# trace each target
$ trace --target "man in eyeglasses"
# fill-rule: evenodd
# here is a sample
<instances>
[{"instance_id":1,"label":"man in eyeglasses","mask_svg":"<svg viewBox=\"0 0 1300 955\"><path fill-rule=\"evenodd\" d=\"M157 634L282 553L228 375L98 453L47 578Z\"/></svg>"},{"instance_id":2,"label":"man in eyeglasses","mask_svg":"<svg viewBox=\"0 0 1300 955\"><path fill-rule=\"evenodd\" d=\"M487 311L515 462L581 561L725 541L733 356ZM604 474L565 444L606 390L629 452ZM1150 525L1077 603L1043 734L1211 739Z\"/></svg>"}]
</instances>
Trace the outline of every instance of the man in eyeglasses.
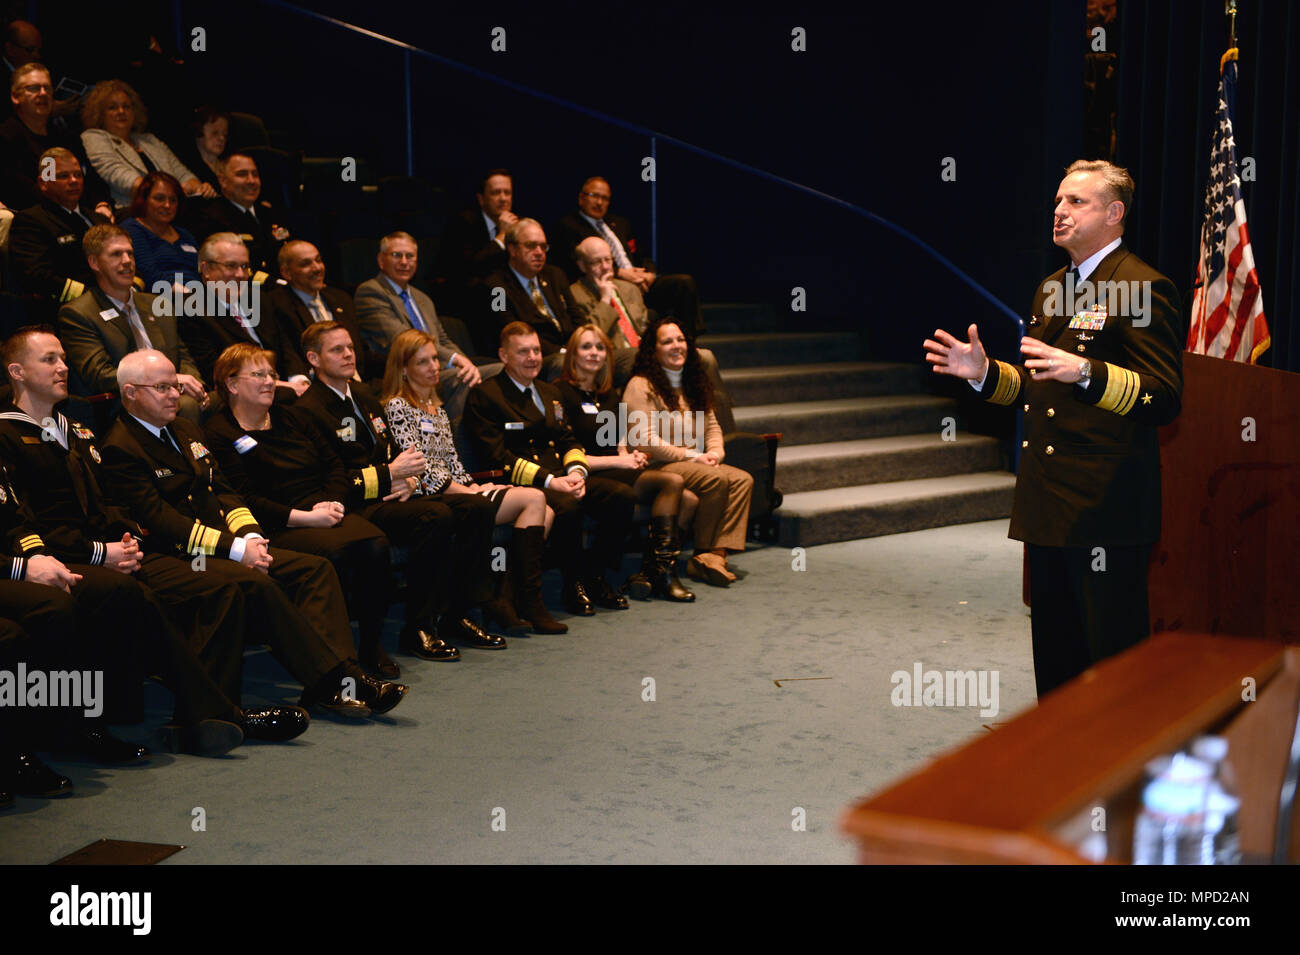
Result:
<instances>
[{"instance_id":1,"label":"man in eyeglasses","mask_svg":"<svg viewBox=\"0 0 1300 955\"><path fill-rule=\"evenodd\" d=\"M168 309L155 308L156 296L134 289L135 263L131 238L122 228L109 224L100 224L88 229L82 242L85 257L94 275L95 285L60 310L57 329L66 349L76 394L91 395L118 391L117 366L127 354L137 350L154 349L164 354L177 370L181 390L179 414L196 422L208 398L200 373L178 331L176 316Z\"/></svg>"},{"instance_id":2,"label":"man in eyeglasses","mask_svg":"<svg viewBox=\"0 0 1300 955\"><path fill-rule=\"evenodd\" d=\"M486 333L496 338L510 322L521 321L537 332L543 354L542 379L549 381L558 376L564 363L562 351L574 329L585 320L569 289L569 282L562 270L547 263L548 244L545 232L536 220L523 217L506 231L504 243L508 259L507 266L492 273L485 281L488 298L481 310L477 338Z\"/></svg>"}]
</instances>

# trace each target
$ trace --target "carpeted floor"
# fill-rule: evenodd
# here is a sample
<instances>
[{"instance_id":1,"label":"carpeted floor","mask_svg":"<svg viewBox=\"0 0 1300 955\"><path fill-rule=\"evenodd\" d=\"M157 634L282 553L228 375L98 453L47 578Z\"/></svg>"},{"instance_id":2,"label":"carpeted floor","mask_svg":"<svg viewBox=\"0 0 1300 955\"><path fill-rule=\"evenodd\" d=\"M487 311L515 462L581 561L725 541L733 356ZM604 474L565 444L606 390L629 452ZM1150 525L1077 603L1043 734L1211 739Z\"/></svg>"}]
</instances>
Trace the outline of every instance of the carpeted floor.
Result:
<instances>
[{"instance_id":1,"label":"carpeted floor","mask_svg":"<svg viewBox=\"0 0 1300 955\"><path fill-rule=\"evenodd\" d=\"M677 606L658 600L572 623L569 635L514 640L505 652L466 651L460 664L437 664L399 657L412 693L386 722L343 724L321 718L294 744L245 745L223 760L161 755L142 769L105 770L86 764L55 762L77 785L75 797L49 801L22 799L0 815L0 863L46 863L102 837L186 845L168 863L849 863L854 853L836 825L845 806L1034 702L1028 615L1020 600L1021 544L1007 540L1002 520L808 548L803 572L788 549L756 547L733 561L746 578L726 591L698 585L695 605ZM920 662L925 669L996 670L999 676L1000 715L981 718L978 708L894 707L890 675ZM249 698L296 700L297 686L263 651L246 662ZM151 687L152 726L170 706L167 692ZM192 829L195 808L202 808L207 830ZM146 726L121 734L147 740ZM807 831L791 828L801 808ZM645 701L646 679L653 680L654 701Z\"/></svg>"}]
</instances>

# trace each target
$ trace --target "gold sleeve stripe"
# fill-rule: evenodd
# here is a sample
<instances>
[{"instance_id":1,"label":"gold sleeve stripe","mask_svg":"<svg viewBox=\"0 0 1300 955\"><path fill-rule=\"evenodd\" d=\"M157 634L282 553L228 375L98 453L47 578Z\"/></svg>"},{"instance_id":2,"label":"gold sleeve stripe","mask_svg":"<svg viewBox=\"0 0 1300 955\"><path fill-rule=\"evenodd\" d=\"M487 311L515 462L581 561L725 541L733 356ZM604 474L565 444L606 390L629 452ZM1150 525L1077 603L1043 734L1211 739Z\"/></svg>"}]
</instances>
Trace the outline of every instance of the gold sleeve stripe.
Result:
<instances>
[{"instance_id":1,"label":"gold sleeve stripe","mask_svg":"<svg viewBox=\"0 0 1300 955\"><path fill-rule=\"evenodd\" d=\"M193 525L184 551L192 554L196 553L196 543L198 538L203 530L203 526L200 522L196 520Z\"/></svg>"},{"instance_id":2,"label":"gold sleeve stripe","mask_svg":"<svg viewBox=\"0 0 1300 955\"><path fill-rule=\"evenodd\" d=\"M1099 408L1125 416L1133 407L1136 402L1140 388L1140 378L1136 373L1107 362L1107 384L1102 397L1098 403Z\"/></svg>"},{"instance_id":3,"label":"gold sleeve stripe","mask_svg":"<svg viewBox=\"0 0 1300 955\"><path fill-rule=\"evenodd\" d=\"M256 525L256 520L247 507L241 507L233 510L228 513L226 519L227 525L232 533L239 534L241 528L251 525Z\"/></svg>"},{"instance_id":4,"label":"gold sleeve stripe","mask_svg":"<svg viewBox=\"0 0 1300 955\"><path fill-rule=\"evenodd\" d=\"M378 497L379 487L379 480L377 468L373 466L363 469L362 474L364 485L364 500L370 500Z\"/></svg>"},{"instance_id":5,"label":"gold sleeve stripe","mask_svg":"<svg viewBox=\"0 0 1300 955\"><path fill-rule=\"evenodd\" d=\"M260 285L265 283L269 277L268 273L259 269L253 275L252 280L255 284Z\"/></svg>"},{"instance_id":6,"label":"gold sleeve stripe","mask_svg":"<svg viewBox=\"0 0 1300 955\"><path fill-rule=\"evenodd\" d=\"M203 554L210 556L215 556L220 538L220 531L214 528L204 527L200 542L200 548Z\"/></svg>"},{"instance_id":7,"label":"gold sleeve stripe","mask_svg":"<svg viewBox=\"0 0 1300 955\"><path fill-rule=\"evenodd\" d=\"M31 534L20 539L19 543L23 552L27 552L44 546L43 540L37 534Z\"/></svg>"},{"instance_id":8,"label":"gold sleeve stripe","mask_svg":"<svg viewBox=\"0 0 1300 955\"><path fill-rule=\"evenodd\" d=\"M69 277L65 282L59 298L61 303L70 301L81 296L85 290L85 286L80 282Z\"/></svg>"},{"instance_id":9,"label":"gold sleeve stripe","mask_svg":"<svg viewBox=\"0 0 1300 955\"><path fill-rule=\"evenodd\" d=\"M583 449L579 447L572 448L564 455L563 462L566 468L572 464L577 464L581 465L585 468L588 462Z\"/></svg>"},{"instance_id":10,"label":"gold sleeve stripe","mask_svg":"<svg viewBox=\"0 0 1300 955\"><path fill-rule=\"evenodd\" d=\"M998 373L998 380L994 392L987 400L998 405L1009 405L1015 401L1020 389L1020 380L1019 375L1014 366L999 360L994 360Z\"/></svg>"},{"instance_id":11,"label":"gold sleeve stripe","mask_svg":"<svg viewBox=\"0 0 1300 955\"><path fill-rule=\"evenodd\" d=\"M517 458L512 469L511 480L513 484L521 486L531 486L536 475L540 470L540 466L535 463L526 461L521 458Z\"/></svg>"}]
</instances>

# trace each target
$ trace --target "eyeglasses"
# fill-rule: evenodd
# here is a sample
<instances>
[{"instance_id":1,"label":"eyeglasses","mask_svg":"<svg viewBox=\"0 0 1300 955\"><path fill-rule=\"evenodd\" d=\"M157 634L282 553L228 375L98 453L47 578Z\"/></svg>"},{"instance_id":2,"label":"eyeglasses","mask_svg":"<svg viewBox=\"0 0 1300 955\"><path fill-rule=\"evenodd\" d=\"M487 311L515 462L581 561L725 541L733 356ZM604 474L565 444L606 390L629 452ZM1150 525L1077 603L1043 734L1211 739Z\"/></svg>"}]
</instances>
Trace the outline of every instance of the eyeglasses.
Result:
<instances>
[{"instance_id":1,"label":"eyeglasses","mask_svg":"<svg viewBox=\"0 0 1300 955\"><path fill-rule=\"evenodd\" d=\"M52 86L47 83L36 83L20 86L16 89L20 92L32 94L44 92L52 92Z\"/></svg>"},{"instance_id":2,"label":"eyeglasses","mask_svg":"<svg viewBox=\"0 0 1300 955\"><path fill-rule=\"evenodd\" d=\"M611 198L611 195L592 192L584 192L580 195L595 200L605 202L609 202Z\"/></svg>"},{"instance_id":3,"label":"eyeglasses","mask_svg":"<svg viewBox=\"0 0 1300 955\"><path fill-rule=\"evenodd\" d=\"M605 264L612 264L613 261L612 256L605 256L585 259L589 265Z\"/></svg>"},{"instance_id":4,"label":"eyeglasses","mask_svg":"<svg viewBox=\"0 0 1300 955\"><path fill-rule=\"evenodd\" d=\"M396 260L416 260L418 253L414 252L407 252L391 251L384 254Z\"/></svg>"},{"instance_id":5,"label":"eyeglasses","mask_svg":"<svg viewBox=\"0 0 1300 955\"><path fill-rule=\"evenodd\" d=\"M246 378L259 381L266 381L275 380L275 373L271 371L262 370L264 371L256 371L245 374L241 374L230 376L236 378Z\"/></svg>"},{"instance_id":6,"label":"eyeglasses","mask_svg":"<svg viewBox=\"0 0 1300 955\"><path fill-rule=\"evenodd\" d=\"M531 251L539 249L543 252L549 252L549 243L534 241L532 242L525 242L515 243L517 244L527 251Z\"/></svg>"},{"instance_id":7,"label":"eyeglasses","mask_svg":"<svg viewBox=\"0 0 1300 955\"><path fill-rule=\"evenodd\" d=\"M209 264L217 266L226 271L250 271L251 267L248 262L218 261L209 261Z\"/></svg>"},{"instance_id":8,"label":"eyeglasses","mask_svg":"<svg viewBox=\"0 0 1300 955\"><path fill-rule=\"evenodd\" d=\"M140 383L132 383L135 387L151 389L160 397L164 397L173 391L180 393L182 389L177 381L152 384Z\"/></svg>"}]
</instances>

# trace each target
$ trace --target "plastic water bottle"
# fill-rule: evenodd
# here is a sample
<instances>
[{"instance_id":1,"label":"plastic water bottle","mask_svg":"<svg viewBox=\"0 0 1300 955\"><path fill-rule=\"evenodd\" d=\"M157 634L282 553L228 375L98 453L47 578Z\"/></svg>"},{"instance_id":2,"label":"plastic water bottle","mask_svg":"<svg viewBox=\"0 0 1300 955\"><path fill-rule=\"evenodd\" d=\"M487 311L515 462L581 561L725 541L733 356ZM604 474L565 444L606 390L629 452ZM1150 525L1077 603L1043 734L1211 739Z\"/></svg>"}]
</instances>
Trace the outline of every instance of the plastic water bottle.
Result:
<instances>
[{"instance_id":1,"label":"plastic water bottle","mask_svg":"<svg viewBox=\"0 0 1300 955\"><path fill-rule=\"evenodd\" d=\"M1220 737L1207 736L1196 740L1192 749L1194 756L1210 767L1211 773L1204 809L1205 830L1201 848L1200 864L1231 865L1240 864L1238 832L1238 815L1241 802L1236 792L1230 767L1226 761L1229 741Z\"/></svg>"},{"instance_id":2,"label":"plastic water bottle","mask_svg":"<svg viewBox=\"0 0 1300 955\"><path fill-rule=\"evenodd\" d=\"M1181 753L1169 758L1154 760L1147 767L1148 775L1154 777L1144 788L1142 809L1135 825L1134 865L1200 864L1204 846L1207 794L1212 778L1212 769L1206 762Z\"/></svg>"}]
</instances>

